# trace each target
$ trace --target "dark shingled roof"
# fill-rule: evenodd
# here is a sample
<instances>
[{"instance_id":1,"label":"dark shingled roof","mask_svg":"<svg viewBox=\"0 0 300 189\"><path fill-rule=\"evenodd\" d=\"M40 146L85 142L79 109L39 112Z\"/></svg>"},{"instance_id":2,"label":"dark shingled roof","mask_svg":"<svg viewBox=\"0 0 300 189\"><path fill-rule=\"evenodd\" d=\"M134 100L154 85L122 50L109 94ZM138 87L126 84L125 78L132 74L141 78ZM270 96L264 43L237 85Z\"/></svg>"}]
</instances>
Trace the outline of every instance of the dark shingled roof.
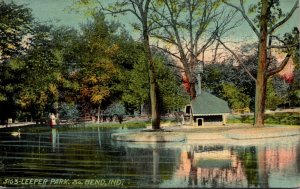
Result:
<instances>
[{"instance_id":1,"label":"dark shingled roof","mask_svg":"<svg viewBox=\"0 0 300 189\"><path fill-rule=\"evenodd\" d=\"M193 115L218 115L226 113L230 113L230 109L227 102L209 93L202 91L201 94L191 101L191 104Z\"/></svg>"}]
</instances>

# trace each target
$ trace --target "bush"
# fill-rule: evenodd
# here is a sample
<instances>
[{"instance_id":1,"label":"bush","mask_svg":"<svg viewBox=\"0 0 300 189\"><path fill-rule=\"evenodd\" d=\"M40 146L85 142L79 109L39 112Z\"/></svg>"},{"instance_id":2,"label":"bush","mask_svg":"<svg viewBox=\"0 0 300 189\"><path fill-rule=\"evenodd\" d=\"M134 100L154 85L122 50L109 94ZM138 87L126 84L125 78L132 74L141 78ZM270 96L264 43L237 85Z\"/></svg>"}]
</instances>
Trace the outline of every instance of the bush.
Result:
<instances>
[{"instance_id":1,"label":"bush","mask_svg":"<svg viewBox=\"0 0 300 189\"><path fill-rule=\"evenodd\" d=\"M59 112L61 119L64 119L68 121L66 122L72 122L79 118L80 117L80 113L77 106L73 104L71 104L63 103L60 108L59 111Z\"/></svg>"},{"instance_id":2,"label":"bush","mask_svg":"<svg viewBox=\"0 0 300 189\"><path fill-rule=\"evenodd\" d=\"M290 112L288 113L281 113L269 114L265 114L265 123L268 124L276 124L295 125L300 125L300 113L294 112ZM241 115L239 116L232 116L228 117L228 123L251 123L251 125L254 121L254 116L252 115Z\"/></svg>"}]
</instances>

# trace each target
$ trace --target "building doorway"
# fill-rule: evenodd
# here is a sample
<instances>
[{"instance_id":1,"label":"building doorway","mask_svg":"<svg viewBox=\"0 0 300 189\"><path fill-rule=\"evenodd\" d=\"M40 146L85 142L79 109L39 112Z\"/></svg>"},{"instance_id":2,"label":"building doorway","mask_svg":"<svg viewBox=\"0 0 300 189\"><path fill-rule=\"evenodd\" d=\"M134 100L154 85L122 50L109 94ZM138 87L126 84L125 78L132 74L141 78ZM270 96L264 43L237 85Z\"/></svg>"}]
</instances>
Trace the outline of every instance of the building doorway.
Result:
<instances>
[{"instance_id":1,"label":"building doorway","mask_svg":"<svg viewBox=\"0 0 300 189\"><path fill-rule=\"evenodd\" d=\"M203 126L204 124L204 119L202 118L197 118L196 121L197 126Z\"/></svg>"}]
</instances>

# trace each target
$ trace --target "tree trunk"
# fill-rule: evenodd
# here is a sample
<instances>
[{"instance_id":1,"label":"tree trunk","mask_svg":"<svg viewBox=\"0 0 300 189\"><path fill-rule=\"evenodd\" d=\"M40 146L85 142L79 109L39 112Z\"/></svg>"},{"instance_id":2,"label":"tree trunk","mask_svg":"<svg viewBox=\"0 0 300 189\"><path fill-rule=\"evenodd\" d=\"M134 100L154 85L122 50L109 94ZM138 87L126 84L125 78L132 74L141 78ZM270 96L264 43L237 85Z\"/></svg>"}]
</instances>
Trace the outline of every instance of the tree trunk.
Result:
<instances>
[{"instance_id":1,"label":"tree trunk","mask_svg":"<svg viewBox=\"0 0 300 189\"><path fill-rule=\"evenodd\" d=\"M196 87L194 82L191 82L190 85L190 91L189 92L192 99L193 99L197 96L196 91Z\"/></svg>"},{"instance_id":2,"label":"tree trunk","mask_svg":"<svg viewBox=\"0 0 300 189\"><path fill-rule=\"evenodd\" d=\"M100 104L98 105L97 116L97 123L100 123Z\"/></svg>"},{"instance_id":3,"label":"tree trunk","mask_svg":"<svg viewBox=\"0 0 300 189\"><path fill-rule=\"evenodd\" d=\"M154 74L151 69L149 69L150 83L150 90L151 108L151 113L152 121L151 119L152 125L152 129L160 129L160 116L158 98L158 89L156 80L154 76L153 76ZM152 76L152 80L151 82L151 78ZM154 82L153 80L154 78Z\"/></svg>"},{"instance_id":4,"label":"tree trunk","mask_svg":"<svg viewBox=\"0 0 300 189\"><path fill-rule=\"evenodd\" d=\"M263 127L264 125L264 118L265 106L266 96L267 74L267 39L268 33L267 29L268 19L268 0L262 0L261 17L260 23L259 50L259 57L257 75L256 85L255 106L255 111L254 126L257 127Z\"/></svg>"},{"instance_id":5,"label":"tree trunk","mask_svg":"<svg viewBox=\"0 0 300 189\"><path fill-rule=\"evenodd\" d=\"M146 52L146 54L148 61L148 70L150 86L150 95L151 105L152 129L160 129L160 117L159 104L159 100L158 96L159 94L158 85L156 79L155 68L154 63L152 59L151 49L150 48L150 44L149 40L148 31L147 27L144 26L143 31L143 39Z\"/></svg>"}]
</instances>

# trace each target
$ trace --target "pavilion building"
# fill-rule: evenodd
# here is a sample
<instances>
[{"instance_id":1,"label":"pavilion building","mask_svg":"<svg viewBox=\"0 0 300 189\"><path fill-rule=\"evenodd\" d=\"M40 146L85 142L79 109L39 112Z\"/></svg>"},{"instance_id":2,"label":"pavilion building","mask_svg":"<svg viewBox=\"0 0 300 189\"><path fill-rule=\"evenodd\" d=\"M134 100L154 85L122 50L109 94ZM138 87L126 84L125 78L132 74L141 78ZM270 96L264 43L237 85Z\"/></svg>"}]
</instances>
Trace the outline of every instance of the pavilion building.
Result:
<instances>
[{"instance_id":1,"label":"pavilion building","mask_svg":"<svg viewBox=\"0 0 300 189\"><path fill-rule=\"evenodd\" d=\"M200 95L199 93L189 104L185 106L185 118L186 120L190 120L194 126L198 126L221 125L226 125L227 115L231 112L227 102L209 93L202 91Z\"/></svg>"}]
</instances>

